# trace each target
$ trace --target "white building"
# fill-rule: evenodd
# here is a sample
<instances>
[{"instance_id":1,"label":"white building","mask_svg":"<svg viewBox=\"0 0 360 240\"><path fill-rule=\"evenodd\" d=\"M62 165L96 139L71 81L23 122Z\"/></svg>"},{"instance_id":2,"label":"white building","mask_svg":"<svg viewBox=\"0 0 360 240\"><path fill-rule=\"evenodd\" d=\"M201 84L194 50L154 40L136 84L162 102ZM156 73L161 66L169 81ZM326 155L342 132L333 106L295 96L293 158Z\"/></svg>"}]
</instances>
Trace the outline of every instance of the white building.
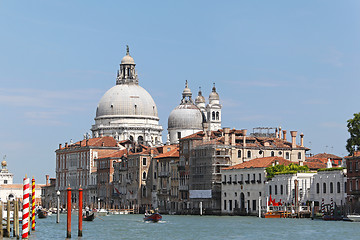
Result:
<instances>
[{"instance_id":1,"label":"white building","mask_svg":"<svg viewBox=\"0 0 360 240\"><path fill-rule=\"evenodd\" d=\"M0 171L0 184L13 184L13 175L12 173L8 171L7 167L7 163L5 160L1 162L1 165L2 169Z\"/></svg>"},{"instance_id":2,"label":"white building","mask_svg":"<svg viewBox=\"0 0 360 240\"><path fill-rule=\"evenodd\" d=\"M153 146L162 145L162 128L159 124L159 120L158 116L157 107L151 95L143 88L138 83L138 76L135 70L135 64L134 59L130 56L128 46L127 52L125 57L121 60L120 69L117 74L116 85L107 91L101 99L98 105L96 112L95 123L91 129L93 137L112 136L118 141L130 139L142 144Z\"/></svg>"},{"instance_id":3,"label":"white building","mask_svg":"<svg viewBox=\"0 0 360 240\"><path fill-rule=\"evenodd\" d=\"M259 205L259 198L261 207L266 207L266 188L267 184L266 179L266 168L276 164L288 165L292 162L280 157L266 157L248 161L231 167L225 168L221 170L222 175L221 204L221 209L223 214L252 214L254 215L258 213Z\"/></svg>"}]
</instances>

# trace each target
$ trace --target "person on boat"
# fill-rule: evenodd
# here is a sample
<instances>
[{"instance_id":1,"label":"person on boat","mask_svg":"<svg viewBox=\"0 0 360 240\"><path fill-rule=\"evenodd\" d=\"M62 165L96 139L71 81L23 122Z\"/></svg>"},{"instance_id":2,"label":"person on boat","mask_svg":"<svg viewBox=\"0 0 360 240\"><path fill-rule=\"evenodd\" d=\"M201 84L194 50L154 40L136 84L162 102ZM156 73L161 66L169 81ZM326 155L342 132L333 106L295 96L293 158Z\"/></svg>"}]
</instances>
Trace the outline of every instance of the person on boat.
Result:
<instances>
[{"instance_id":1,"label":"person on boat","mask_svg":"<svg viewBox=\"0 0 360 240\"><path fill-rule=\"evenodd\" d=\"M87 205L85 208L85 216L89 216L89 207Z\"/></svg>"}]
</instances>

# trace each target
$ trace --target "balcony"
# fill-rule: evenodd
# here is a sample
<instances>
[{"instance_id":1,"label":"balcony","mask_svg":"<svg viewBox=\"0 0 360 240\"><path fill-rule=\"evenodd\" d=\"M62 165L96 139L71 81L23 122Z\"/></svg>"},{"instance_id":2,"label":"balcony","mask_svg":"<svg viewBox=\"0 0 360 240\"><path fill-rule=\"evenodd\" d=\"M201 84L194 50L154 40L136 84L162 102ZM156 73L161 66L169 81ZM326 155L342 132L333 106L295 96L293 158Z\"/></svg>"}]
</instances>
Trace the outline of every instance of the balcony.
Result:
<instances>
[{"instance_id":1,"label":"balcony","mask_svg":"<svg viewBox=\"0 0 360 240\"><path fill-rule=\"evenodd\" d=\"M236 184L237 184L237 181L234 181L231 183Z\"/></svg>"},{"instance_id":2,"label":"balcony","mask_svg":"<svg viewBox=\"0 0 360 240\"><path fill-rule=\"evenodd\" d=\"M250 180L246 180L245 183L248 184L250 183Z\"/></svg>"},{"instance_id":3,"label":"balcony","mask_svg":"<svg viewBox=\"0 0 360 240\"><path fill-rule=\"evenodd\" d=\"M239 184L243 184L244 182L241 180L242 181L238 181Z\"/></svg>"},{"instance_id":4,"label":"balcony","mask_svg":"<svg viewBox=\"0 0 360 240\"><path fill-rule=\"evenodd\" d=\"M179 191L188 191L188 186L186 185L180 185L179 187Z\"/></svg>"},{"instance_id":5,"label":"balcony","mask_svg":"<svg viewBox=\"0 0 360 240\"><path fill-rule=\"evenodd\" d=\"M255 184L256 181L255 180L251 180L251 183L254 184Z\"/></svg>"},{"instance_id":6,"label":"balcony","mask_svg":"<svg viewBox=\"0 0 360 240\"><path fill-rule=\"evenodd\" d=\"M227 181L228 184L231 184L231 181Z\"/></svg>"},{"instance_id":7,"label":"balcony","mask_svg":"<svg viewBox=\"0 0 360 240\"><path fill-rule=\"evenodd\" d=\"M257 180L257 183L261 184L263 182L261 180Z\"/></svg>"},{"instance_id":8,"label":"balcony","mask_svg":"<svg viewBox=\"0 0 360 240\"><path fill-rule=\"evenodd\" d=\"M228 154L221 154L217 155L213 155L214 158L230 158L230 155Z\"/></svg>"},{"instance_id":9,"label":"balcony","mask_svg":"<svg viewBox=\"0 0 360 240\"><path fill-rule=\"evenodd\" d=\"M164 171L159 172L159 175L157 176L162 177L169 177L170 176L170 172Z\"/></svg>"},{"instance_id":10,"label":"balcony","mask_svg":"<svg viewBox=\"0 0 360 240\"><path fill-rule=\"evenodd\" d=\"M222 184L226 184L226 181L222 181Z\"/></svg>"}]
</instances>

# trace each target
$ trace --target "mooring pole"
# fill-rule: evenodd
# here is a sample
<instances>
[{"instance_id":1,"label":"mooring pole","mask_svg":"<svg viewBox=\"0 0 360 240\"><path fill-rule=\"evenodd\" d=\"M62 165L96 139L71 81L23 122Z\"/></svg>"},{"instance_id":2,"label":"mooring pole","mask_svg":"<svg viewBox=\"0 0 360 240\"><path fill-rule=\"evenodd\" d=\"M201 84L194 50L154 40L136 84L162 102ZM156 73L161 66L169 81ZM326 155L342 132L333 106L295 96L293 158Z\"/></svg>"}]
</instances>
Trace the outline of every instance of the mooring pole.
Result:
<instances>
[{"instance_id":1,"label":"mooring pole","mask_svg":"<svg viewBox=\"0 0 360 240\"><path fill-rule=\"evenodd\" d=\"M59 223L60 221L60 192L58 189L57 194L57 221L55 222Z\"/></svg>"},{"instance_id":2,"label":"mooring pole","mask_svg":"<svg viewBox=\"0 0 360 240\"><path fill-rule=\"evenodd\" d=\"M10 237L10 227L11 229L10 222L10 211L11 205L10 200L7 200L7 217L6 232L5 237Z\"/></svg>"},{"instance_id":3,"label":"mooring pole","mask_svg":"<svg viewBox=\"0 0 360 240\"><path fill-rule=\"evenodd\" d=\"M25 177L23 180L23 205L22 224L22 239L28 239L29 229L29 177L28 179L26 174Z\"/></svg>"},{"instance_id":4,"label":"mooring pole","mask_svg":"<svg viewBox=\"0 0 360 240\"><path fill-rule=\"evenodd\" d=\"M79 192L79 199L78 216L78 236L81 237L82 237L82 214L83 198L83 190L80 185Z\"/></svg>"},{"instance_id":5,"label":"mooring pole","mask_svg":"<svg viewBox=\"0 0 360 240\"><path fill-rule=\"evenodd\" d=\"M67 238L71 238L71 212L72 208L71 203L71 189L69 184L69 187L67 189Z\"/></svg>"},{"instance_id":6,"label":"mooring pole","mask_svg":"<svg viewBox=\"0 0 360 240\"><path fill-rule=\"evenodd\" d=\"M0 200L0 219L2 223L3 217L3 204ZM1 224L0 233L0 238L4 237L3 236L3 228Z\"/></svg>"},{"instance_id":7,"label":"mooring pole","mask_svg":"<svg viewBox=\"0 0 360 240\"><path fill-rule=\"evenodd\" d=\"M33 176L32 181L32 206L31 223L31 227L32 225L31 230L34 231L35 231L35 180Z\"/></svg>"}]
</instances>

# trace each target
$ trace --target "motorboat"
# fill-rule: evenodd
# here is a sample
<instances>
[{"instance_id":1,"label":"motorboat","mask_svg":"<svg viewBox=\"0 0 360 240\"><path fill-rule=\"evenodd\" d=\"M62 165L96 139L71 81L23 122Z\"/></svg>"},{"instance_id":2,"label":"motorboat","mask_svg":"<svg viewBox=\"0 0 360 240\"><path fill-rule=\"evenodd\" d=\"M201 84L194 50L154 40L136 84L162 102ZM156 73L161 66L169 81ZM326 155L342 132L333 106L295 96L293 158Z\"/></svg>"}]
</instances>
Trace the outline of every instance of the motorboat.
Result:
<instances>
[{"instance_id":1,"label":"motorboat","mask_svg":"<svg viewBox=\"0 0 360 240\"><path fill-rule=\"evenodd\" d=\"M162 216L158 213L154 213L146 215L145 214L144 221L148 221L157 222L161 220L162 220Z\"/></svg>"},{"instance_id":2,"label":"motorboat","mask_svg":"<svg viewBox=\"0 0 360 240\"><path fill-rule=\"evenodd\" d=\"M356 214L350 214L352 215L347 215L347 218L352 221L355 222L360 222L360 215Z\"/></svg>"}]
</instances>

